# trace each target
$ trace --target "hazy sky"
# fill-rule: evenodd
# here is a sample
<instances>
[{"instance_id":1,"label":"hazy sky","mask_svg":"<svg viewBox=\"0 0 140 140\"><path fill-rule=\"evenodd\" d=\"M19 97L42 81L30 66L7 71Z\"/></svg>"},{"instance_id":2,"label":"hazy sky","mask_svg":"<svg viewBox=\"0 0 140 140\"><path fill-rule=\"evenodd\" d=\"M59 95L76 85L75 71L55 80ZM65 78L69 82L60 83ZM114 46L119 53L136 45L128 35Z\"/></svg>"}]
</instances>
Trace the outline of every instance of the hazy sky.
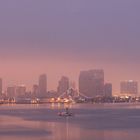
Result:
<instances>
[{"instance_id":1,"label":"hazy sky","mask_svg":"<svg viewBox=\"0 0 140 140\"><path fill-rule=\"evenodd\" d=\"M82 70L103 68L105 71L105 82L113 82L113 88L114 92L119 91L119 86L120 80L134 79L140 81L140 62L139 64L140 56L140 1L138 0L0 0L0 74L3 79L5 85L21 84L24 83L29 87L33 84L37 82L39 74L44 73L48 74L48 89L56 89L57 83L61 76L65 75L69 77L73 80L77 81L79 75L79 71Z\"/></svg>"}]
</instances>

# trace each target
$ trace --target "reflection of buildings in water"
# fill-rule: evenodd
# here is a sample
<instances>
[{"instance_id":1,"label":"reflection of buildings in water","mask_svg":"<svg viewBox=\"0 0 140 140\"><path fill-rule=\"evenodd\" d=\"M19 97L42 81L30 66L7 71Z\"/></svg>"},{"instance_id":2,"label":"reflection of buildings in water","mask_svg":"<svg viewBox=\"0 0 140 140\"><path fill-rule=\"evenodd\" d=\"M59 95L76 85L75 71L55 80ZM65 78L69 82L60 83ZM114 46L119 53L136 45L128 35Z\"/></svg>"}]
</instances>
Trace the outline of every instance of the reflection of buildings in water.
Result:
<instances>
[{"instance_id":1,"label":"reflection of buildings in water","mask_svg":"<svg viewBox=\"0 0 140 140\"><path fill-rule=\"evenodd\" d=\"M80 132L81 130L80 129L82 128L78 127L73 126L75 125L70 124L68 116L67 118L63 118L63 122L58 122L60 123L54 122L40 122L40 126L39 127L44 130L46 130L52 133L52 134L47 136L47 140L72 140L76 139L80 140L81 139ZM61 118L60 120L62 120Z\"/></svg>"},{"instance_id":2,"label":"reflection of buildings in water","mask_svg":"<svg viewBox=\"0 0 140 140\"><path fill-rule=\"evenodd\" d=\"M46 106L45 105L45 110L41 110L35 109L36 105L30 105L31 109L30 108L29 110L29 105L23 106L14 105L12 108L18 109L20 110L11 111L11 106L4 105L1 109L1 114L0 112L1 117L0 119L1 123L0 128L1 129L0 134L0 139L2 139L9 140L7 139L16 140L39 140L37 139L44 140L99 140L126 140L124 139L130 140L135 139L137 140L140 135L140 131L138 123L139 121L138 113L139 115L139 110L137 109L133 111L129 108L130 104L129 103L127 111L126 108L122 114L122 110L114 113L113 111L116 111L116 105L114 105L115 109L110 109L106 112L111 113L106 116L106 115L103 114L107 111L103 112L101 112L105 110L104 109L100 112L96 111L92 114L87 110L83 115L82 112L78 114L74 117L67 117L69 118L63 117L55 116L54 114L50 114L49 110L46 110ZM7 115L7 112L8 113L10 117L4 116L2 115ZM129 115L127 114L131 115L127 118L125 117ZM136 111L136 114L133 112ZM39 109L42 109L42 105L41 108ZM105 116L100 116L103 115Z\"/></svg>"},{"instance_id":3,"label":"reflection of buildings in water","mask_svg":"<svg viewBox=\"0 0 140 140\"><path fill-rule=\"evenodd\" d=\"M71 118L67 117L66 118L66 126L65 124L66 128L66 140L81 140L81 128L77 126L75 126L75 125L70 123L69 119Z\"/></svg>"},{"instance_id":4,"label":"reflection of buildings in water","mask_svg":"<svg viewBox=\"0 0 140 140\"><path fill-rule=\"evenodd\" d=\"M69 117L66 117L66 140L70 139L69 138Z\"/></svg>"}]
</instances>

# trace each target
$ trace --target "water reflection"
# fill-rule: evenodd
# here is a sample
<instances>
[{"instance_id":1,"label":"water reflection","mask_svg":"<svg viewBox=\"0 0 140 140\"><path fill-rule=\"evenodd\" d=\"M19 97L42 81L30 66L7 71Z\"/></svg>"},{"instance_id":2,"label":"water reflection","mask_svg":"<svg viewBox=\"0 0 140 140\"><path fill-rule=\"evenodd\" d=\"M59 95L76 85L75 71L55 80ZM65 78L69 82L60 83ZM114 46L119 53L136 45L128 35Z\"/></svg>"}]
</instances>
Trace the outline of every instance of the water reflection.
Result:
<instances>
[{"instance_id":1,"label":"water reflection","mask_svg":"<svg viewBox=\"0 0 140 140\"><path fill-rule=\"evenodd\" d=\"M58 109L63 109L67 106L61 104L57 105L53 104L51 105L6 105L0 106L0 139L5 140L33 140L109 140L107 139L116 140L123 140L125 139L130 140L135 139L137 140L140 135L140 105L137 104L136 106L132 105L125 105L125 108L120 108L120 105L77 105L71 106L71 110L76 114L74 117L61 117L57 115Z\"/></svg>"}]
</instances>

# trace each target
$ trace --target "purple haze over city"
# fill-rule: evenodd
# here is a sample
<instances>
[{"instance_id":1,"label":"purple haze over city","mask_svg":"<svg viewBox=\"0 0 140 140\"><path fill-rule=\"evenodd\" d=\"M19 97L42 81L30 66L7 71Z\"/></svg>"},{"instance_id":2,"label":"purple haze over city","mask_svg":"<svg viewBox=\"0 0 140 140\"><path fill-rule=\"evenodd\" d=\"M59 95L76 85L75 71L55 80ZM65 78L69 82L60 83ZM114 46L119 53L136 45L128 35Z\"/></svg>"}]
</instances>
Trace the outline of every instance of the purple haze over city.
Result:
<instances>
[{"instance_id":1,"label":"purple haze over city","mask_svg":"<svg viewBox=\"0 0 140 140\"><path fill-rule=\"evenodd\" d=\"M24 83L30 88L32 84L36 83L40 74L42 73L46 73L48 77L48 89L56 89L57 83L61 76L64 75L77 82L80 70L95 69L102 68L105 72L105 82L112 82L114 92L119 92L119 84L121 80L127 80L131 79L140 81L140 62L139 64L140 56L139 54L140 50L140 15L139 17L140 9L140 0L68 0L70 1L62 0L0 0L0 6L0 62L1 66L0 75L4 80L5 85Z\"/></svg>"}]
</instances>

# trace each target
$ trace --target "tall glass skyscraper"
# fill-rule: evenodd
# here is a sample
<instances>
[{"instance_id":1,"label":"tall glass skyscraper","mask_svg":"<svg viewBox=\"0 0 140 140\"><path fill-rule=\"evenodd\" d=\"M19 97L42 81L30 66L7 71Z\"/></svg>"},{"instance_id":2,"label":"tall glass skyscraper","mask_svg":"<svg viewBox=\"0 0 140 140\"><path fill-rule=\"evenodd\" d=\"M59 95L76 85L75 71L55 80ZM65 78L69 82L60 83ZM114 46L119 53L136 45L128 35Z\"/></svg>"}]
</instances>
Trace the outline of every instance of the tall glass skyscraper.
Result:
<instances>
[{"instance_id":1,"label":"tall glass skyscraper","mask_svg":"<svg viewBox=\"0 0 140 140\"><path fill-rule=\"evenodd\" d=\"M86 95L88 97L90 97L103 96L104 92L104 71L99 69L95 70L82 71L80 72L79 81L79 92Z\"/></svg>"},{"instance_id":2,"label":"tall glass skyscraper","mask_svg":"<svg viewBox=\"0 0 140 140\"><path fill-rule=\"evenodd\" d=\"M43 74L39 76L39 87L38 85L39 91L39 95L37 96L41 97L45 97L47 92L47 78L46 74Z\"/></svg>"}]
</instances>

